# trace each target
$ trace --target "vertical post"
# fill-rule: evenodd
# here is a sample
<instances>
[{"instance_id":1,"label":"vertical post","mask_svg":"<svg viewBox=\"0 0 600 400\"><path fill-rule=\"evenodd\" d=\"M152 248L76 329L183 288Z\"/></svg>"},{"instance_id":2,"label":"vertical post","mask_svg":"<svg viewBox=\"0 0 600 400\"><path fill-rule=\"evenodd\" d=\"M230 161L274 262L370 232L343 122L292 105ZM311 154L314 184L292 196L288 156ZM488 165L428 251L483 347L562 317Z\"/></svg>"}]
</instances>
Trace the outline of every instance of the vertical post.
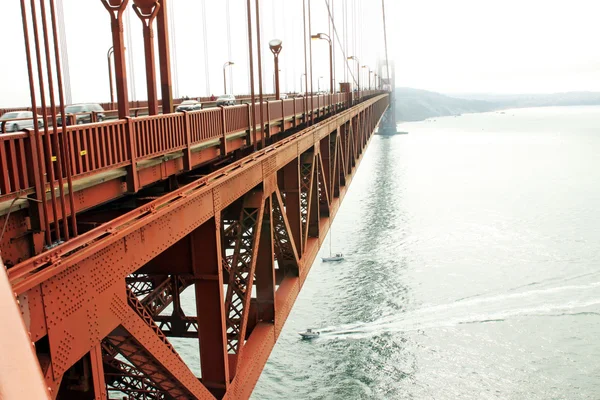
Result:
<instances>
[{"instance_id":1,"label":"vertical post","mask_svg":"<svg viewBox=\"0 0 600 400\"><path fill-rule=\"evenodd\" d=\"M157 16L160 9L160 4L155 2L152 8L146 8L142 9L136 5L133 6L134 10L142 22L143 26L143 32L145 55L146 74L148 105L148 115L158 115L158 103L156 87L155 61L154 50L154 35L153 24L154 20Z\"/></svg>"},{"instance_id":2,"label":"vertical post","mask_svg":"<svg viewBox=\"0 0 600 400\"><path fill-rule=\"evenodd\" d=\"M156 21L157 21L157 36L160 68L161 88L161 92L162 114L168 114L173 112L173 101L172 86L171 69L170 50L167 8L168 2L171 0L160 0L160 5Z\"/></svg>"},{"instance_id":3,"label":"vertical post","mask_svg":"<svg viewBox=\"0 0 600 400\"><path fill-rule=\"evenodd\" d=\"M313 82L313 74L312 45L312 41L309 41L310 68L310 72L311 80L310 79L311 87L310 85L311 91L311 126L314 122L314 95ZM311 0L308 0L308 31L310 32L312 31L311 26Z\"/></svg>"},{"instance_id":4,"label":"vertical post","mask_svg":"<svg viewBox=\"0 0 600 400\"><path fill-rule=\"evenodd\" d=\"M247 0L247 17L249 49L249 60L250 76L251 98L252 117L251 124L251 128L253 132L253 148L255 152L257 149L257 143L256 116L256 107L254 85L254 74L253 51L252 31L251 14L251 0Z\"/></svg>"},{"instance_id":5,"label":"vertical post","mask_svg":"<svg viewBox=\"0 0 600 400\"><path fill-rule=\"evenodd\" d=\"M270 322L274 322L275 318L275 284L274 253L272 223L272 196L268 195L265 201L265 206L260 233L255 271L256 279L257 313L259 321Z\"/></svg>"},{"instance_id":6,"label":"vertical post","mask_svg":"<svg viewBox=\"0 0 600 400\"><path fill-rule=\"evenodd\" d=\"M127 188L128 192L132 193L136 193L139 189L139 177L137 171L137 159L136 136L135 127L133 121L131 117L126 117L127 122L126 127L126 136L128 139L128 145L129 157L131 164L128 169L127 180Z\"/></svg>"},{"instance_id":7,"label":"vertical post","mask_svg":"<svg viewBox=\"0 0 600 400\"><path fill-rule=\"evenodd\" d=\"M258 68L259 90L260 114L261 141L261 148L265 148L265 131L264 126L263 103L263 97L262 74L262 68L261 45L260 38L261 40L260 27L260 15L259 0L255 0L256 14L257 47Z\"/></svg>"},{"instance_id":8,"label":"vertical post","mask_svg":"<svg viewBox=\"0 0 600 400\"><path fill-rule=\"evenodd\" d=\"M200 345L200 359L203 383L217 398L221 398L229 386L229 366L227 350L227 339L224 303L220 232L221 226L220 216L216 216L203 224L190 234L196 301L196 308L198 327L198 337Z\"/></svg>"},{"instance_id":9,"label":"vertical post","mask_svg":"<svg viewBox=\"0 0 600 400\"><path fill-rule=\"evenodd\" d=\"M283 168L283 182L281 190L286 193L285 200L285 206L291 233L293 237L297 252L299 257L301 257L303 253L303 244L300 194L301 196L300 183L300 158L296 157Z\"/></svg>"},{"instance_id":10,"label":"vertical post","mask_svg":"<svg viewBox=\"0 0 600 400\"><path fill-rule=\"evenodd\" d=\"M222 130L222 136L220 146L221 157L223 157L227 155L227 151L226 126L225 107L221 106L221 110Z\"/></svg>"},{"instance_id":11,"label":"vertical post","mask_svg":"<svg viewBox=\"0 0 600 400\"><path fill-rule=\"evenodd\" d=\"M123 28L123 14L128 4L129 0L123 0L121 4L117 6L111 6L107 0L101 0L111 17L111 23L113 47L114 65L115 69L116 85L118 108L118 117L122 119L129 116L129 105L128 94L127 75L125 57L125 50Z\"/></svg>"},{"instance_id":12,"label":"vertical post","mask_svg":"<svg viewBox=\"0 0 600 400\"><path fill-rule=\"evenodd\" d=\"M114 105L114 101L113 82L112 68L111 61L111 55L112 55L114 51L114 47L111 47L108 52L107 57L107 62L109 81L110 102L111 104L110 109L112 110Z\"/></svg>"},{"instance_id":13,"label":"vertical post","mask_svg":"<svg viewBox=\"0 0 600 400\"><path fill-rule=\"evenodd\" d=\"M99 343L90 350L90 362L91 366L92 376L94 391L94 396L95 400L102 400L107 399L107 393L103 366L101 345Z\"/></svg>"},{"instance_id":14,"label":"vertical post","mask_svg":"<svg viewBox=\"0 0 600 400\"><path fill-rule=\"evenodd\" d=\"M278 100L280 99L280 95L279 78L279 65L278 54L274 54L275 74L275 94L276 98L274 99Z\"/></svg>"}]
</instances>

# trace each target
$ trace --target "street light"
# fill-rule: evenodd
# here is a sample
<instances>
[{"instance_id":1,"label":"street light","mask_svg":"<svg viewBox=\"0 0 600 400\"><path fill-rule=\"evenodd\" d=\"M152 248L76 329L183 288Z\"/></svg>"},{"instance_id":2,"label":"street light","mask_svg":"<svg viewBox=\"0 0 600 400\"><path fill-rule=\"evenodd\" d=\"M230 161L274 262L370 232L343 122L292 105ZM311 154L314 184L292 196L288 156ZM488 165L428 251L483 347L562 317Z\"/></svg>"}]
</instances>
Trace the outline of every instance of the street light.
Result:
<instances>
[{"instance_id":1,"label":"street light","mask_svg":"<svg viewBox=\"0 0 600 400\"><path fill-rule=\"evenodd\" d=\"M227 94L226 73L226 68L235 64L235 63L231 61L227 61L223 66L224 87L224 94Z\"/></svg>"},{"instance_id":2,"label":"street light","mask_svg":"<svg viewBox=\"0 0 600 400\"><path fill-rule=\"evenodd\" d=\"M352 60L356 61L357 67L357 84L358 90L357 95L360 99L360 63L357 57L353 56L349 56L351 57L347 57L347 60Z\"/></svg>"},{"instance_id":3,"label":"street light","mask_svg":"<svg viewBox=\"0 0 600 400\"><path fill-rule=\"evenodd\" d=\"M278 39L274 39L269 42L270 49L274 56L274 61L275 83L275 92L276 100L280 100L279 79L279 75L278 56L282 49L282 41Z\"/></svg>"},{"instance_id":4,"label":"street light","mask_svg":"<svg viewBox=\"0 0 600 400\"><path fill-rule=\"evenodd\" d=\"M321 79L325 78L323 76L319 76L321 77L318 77L318 92L322 92L320 90L320 83Z\"/></svg>"},{"instance_id":5,"label":"street light","mask_svg":"<svg viewBox=\"0 0 600 400\"><path fill-rule=\"evenodd\" d=\"M317 33L319 34L311 35L312 40L319 40L317 39L327 40L329 44L329 49L330 71L330 93L333 94L334 92L334 87L333 66L333 58L332 54L333 54L332 42L329 36L324 33Z\"/></svg>"}]
</instances>

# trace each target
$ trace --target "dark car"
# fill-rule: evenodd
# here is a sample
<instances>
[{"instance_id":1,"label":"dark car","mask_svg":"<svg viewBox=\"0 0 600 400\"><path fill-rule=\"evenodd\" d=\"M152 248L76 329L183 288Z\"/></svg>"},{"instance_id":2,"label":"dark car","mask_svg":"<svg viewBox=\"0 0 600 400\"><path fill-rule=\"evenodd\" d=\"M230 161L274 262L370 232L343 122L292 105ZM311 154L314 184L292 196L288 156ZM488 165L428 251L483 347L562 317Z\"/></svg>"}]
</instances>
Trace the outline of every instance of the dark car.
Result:
<instances>
[{"instance_id":1,"label":"dark car","mask_svg":"<svg viewBox=\"0 0 600 400\"><path fill-rule=\"evenodd\" d=\"M99 104L95 103L87 103L83 104L68 105L65 109L66 114L73 114L73 119L76 124L92 123L92 113L95 112L97 117L97 121L100 122L104 121L106 117L105 118L104 110ZM57 125L62 127L62 119L60 115L57 118Z\"/></svg>"},{"instance_id":2,"label":"dark car","mask_svg":"<svg viewBox=\"0 0 600 400\"><path fill-rule=\"evenodd\" d=\"M188 111L192 111L199 110L202 108L202 104L200 102L193 100L186 100L177 106L176 110L177 112Z\"/></svg>"},{"instance_id":3,"label":"dark car","mask_svg":"<svg viewBox=\"0 0 600 400\"><path fill-rule=\"evenodd\" d=\"M234 95L228 94L227 95L223 95L218 98L216 104L218 106L228 106L235 105L236 103L236 99Z\"/></svg>"}]
</instances>

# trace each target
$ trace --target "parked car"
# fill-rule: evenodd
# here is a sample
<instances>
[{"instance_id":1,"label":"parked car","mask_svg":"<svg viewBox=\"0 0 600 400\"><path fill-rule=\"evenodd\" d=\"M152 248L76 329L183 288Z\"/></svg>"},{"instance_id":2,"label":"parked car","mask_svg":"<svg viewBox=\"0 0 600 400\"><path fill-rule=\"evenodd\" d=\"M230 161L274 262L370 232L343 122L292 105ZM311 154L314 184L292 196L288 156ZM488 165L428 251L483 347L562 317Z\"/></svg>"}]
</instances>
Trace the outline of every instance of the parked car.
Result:
<instances>
[{"instance_id":1,"label":"parked car","mask_svg":"<svg viewBox=\"0 0 600 400\"><path fill-rule=\"evenodd\" d=\"M283 93L281 94L280 95L280 99L283 100L288 99L288 95L284 93Z\"/></svg>"},{"instance_id":2,"label":"parked car","mask_svg":"<svg viewBox=\"0 0 600 400\"><path fill-rule=\"evenodd\" d=\"M33 116L33 112L29 111L16 111L12 112L8 112L0 117L0 124L4 121L6 121L4 131L7 132L17 132L23 129L29 128L32 129L34 128ZM43 119L38 117L38 125L40 129L43 128ZM28 119L22 119L24 118L30 118Z\"/></svg>"},{"instance_id":3,"label":"parked car","mask_svg":"<svg viewBox=\"0 0 600 400\"><path fill-rule=\"evenodd\" d=\"M95 103L87 103L83 104L68 105L65 109L65 113L68 114L74 115L75 124L92 123L92 112L96 112L97 116L97 121L100 122L104 121L106 117L105 118L104 110L99 104ZM57 125L62 127L62 119L60 115L57 118Z\"/></svg>"},{"instance_id":4,"label":"parked car","mask_svg":"<svg viewBox=\"0 0 600 400\"><path fill-rule=\"evenodd\" d=\"M234 95L229 94L227 95L223 95L218 98L217 101L216 105L219 106L228 106L235 105L236 103L236 99Z\"/></svg>"},{"instance_id":5,"label":"parked car","mask_svg":"<svg viewBox=\"0 0 600 400\"><path fill-rule=\"evenodd\" d=\"M179 104L176 109L177 112L186 111L190 111L199 110L202 108L202 104L200 102L193 100L186 100Z\"/></svg>"}]
</instances>

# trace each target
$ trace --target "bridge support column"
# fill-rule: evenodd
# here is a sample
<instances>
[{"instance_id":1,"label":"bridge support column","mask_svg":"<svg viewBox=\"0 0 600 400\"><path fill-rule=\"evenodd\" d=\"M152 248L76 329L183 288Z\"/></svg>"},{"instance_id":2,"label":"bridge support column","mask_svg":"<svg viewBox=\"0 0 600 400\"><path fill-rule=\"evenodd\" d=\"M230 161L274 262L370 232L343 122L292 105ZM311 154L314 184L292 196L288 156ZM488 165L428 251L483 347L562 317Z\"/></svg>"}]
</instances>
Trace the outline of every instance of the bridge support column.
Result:
<instances>
[{"instance_id":1,"label":"bridge support column","mask_svg":"<svg viewBox=\"0 0 600 400\"><path fill-rule=\"evenodd\" d=\"M159 59L160 68L161 88L162 114L173 113L173 102L172 87L171 70L170 49L168 23L168 0L160 0L160 8L157 17L157 32Z\"/></svg>"},{"instance_id":2,"label":"bridge support column","mask_svg":"<svg viewBox=\"0 0 600 400\"><path fill-rule=\"evenodd\" d=\"M256 271L256 288L258 321L267 322L274 322L275 318L275 281L274 258L273 233L272 228L272 197L270 194L265 200L264 212L258 248Z\"/></svg>"},{"instance_id":3,"label":"bridge support column","mask_svg":"<svg viewBox=\"0 0 600 400\"><path fill-rule=\"evenodd\" d=\"M221 217L215 216L192 232L190 236L191 244L191 253L195 285L196 303L196 311L198 326L198 337L200 345L200 359L202 374L202 383L219 399L227 390L230 381L227 348L226 318L224 308L223 280L220 237Z\"/></svg>"}]
</instances>

